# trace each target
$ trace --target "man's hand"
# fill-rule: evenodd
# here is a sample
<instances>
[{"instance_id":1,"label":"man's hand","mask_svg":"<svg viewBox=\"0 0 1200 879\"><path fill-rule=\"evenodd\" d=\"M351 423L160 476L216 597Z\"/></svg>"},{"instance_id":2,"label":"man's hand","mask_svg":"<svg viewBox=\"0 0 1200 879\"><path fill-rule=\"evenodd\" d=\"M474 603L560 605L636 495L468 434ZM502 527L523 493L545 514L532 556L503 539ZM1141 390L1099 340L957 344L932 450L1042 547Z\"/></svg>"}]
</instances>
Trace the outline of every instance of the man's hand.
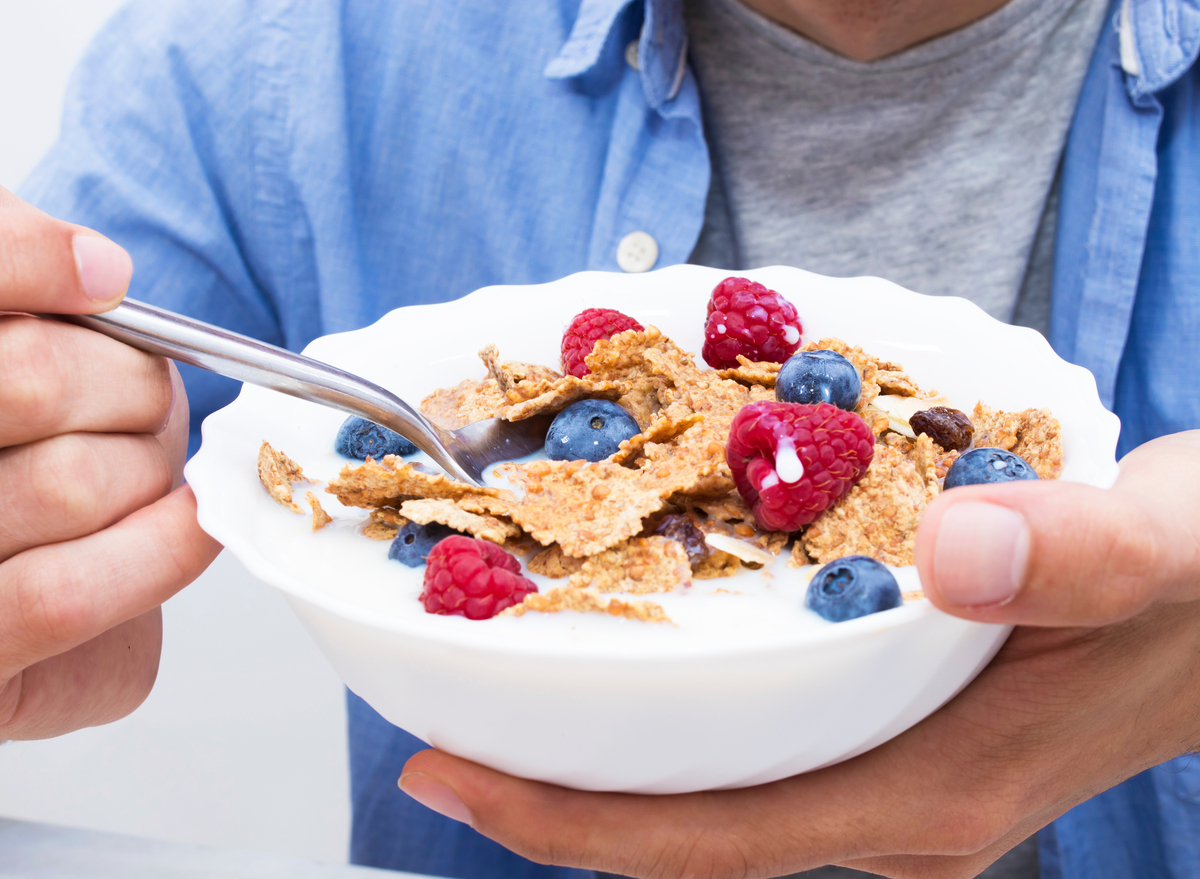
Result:
<instances>
[{"instance_id":1,"label":"man's hand","mask_svg":"<svg viewBox=\"0 0 1200 879\"><path fill-rule=\"evenodd\" d=\"M192 492L181 484L188 429L187 397L173 365L86 330L22 313L98 313L115 307L128 287L133 265L124 250L96 233L52 219L0 188L0 483L5 489L0 511L0 740L42 738L120 718L141 704L156 677L161 640L160 604L202 572L221 548L197 527Z\"/></svg>"},{"instance_id":2,"label":"man's hand","mask_svg":"<svg viewBox=\"0 0 1200 879\"><path fill-rule=\"evenodd\" d=\"M834 862L895 877L972 877L1011 847L1078 803L1149 767L1200 746L1200 491L1200 430L1148 443L1124 459L1118 484L1108 492L1071 483L1019 483L961 488L943 494L926 512L917 541L917 563L931 601L951 613L971 619L1019 624L995 661L957 698L908 732L864 755L827 769L745 790L656 797L584 793L516 779L437 751L419 752L406 765L400 786L416 799L534 860L647 877L768 877Z\"/></svg>"}]
</instances>

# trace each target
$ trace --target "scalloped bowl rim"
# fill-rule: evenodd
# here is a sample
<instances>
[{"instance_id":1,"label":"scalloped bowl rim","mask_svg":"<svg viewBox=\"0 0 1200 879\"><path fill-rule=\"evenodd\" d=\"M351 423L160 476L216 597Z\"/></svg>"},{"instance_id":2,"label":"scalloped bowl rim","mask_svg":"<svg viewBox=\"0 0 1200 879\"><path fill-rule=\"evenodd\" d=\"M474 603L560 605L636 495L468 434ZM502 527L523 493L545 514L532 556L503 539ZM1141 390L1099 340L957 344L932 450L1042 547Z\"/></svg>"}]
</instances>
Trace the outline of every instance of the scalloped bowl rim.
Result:
<instances>
[{"instance_id":1,"label":"scalloped bowl rim","mask_svg":"<svg viewBox=\"0 0 1200 879\"><path fill-rule=\"evenodd\" d=\"M197 497L197 517L201 527L235 554L254 576L311 605L355 624L436 645L486 653L497 651L528 657L554 656L563 661L602 659L613 661L646 659L684 661L700 656L728 656L762 653L853 638L870 631L918 626L927 615L943 614L924 598L891 610L830 626L765 638L753 642L720 644L557 644L480 642L470 630L431 630L419 620L380 616L378 612L355 602L339 598L280 569L254 542L241 539L233 523L221 521L214 501L222 481L219 475L210 483L210 460L218 465L216 449L230 421L235 420L248 385L232 403L208 416L202 426L203 446L187 464L186 475ZM515 292L531 296L582 281L639 277L590 270L540 285L498 285L485 287L450 302L408 306L388 312L368 327L322 336L306 346L305 353L315 357L361 334L380 332L390 324L428 313L447 313L504 297L509 303ZM1120 421L1101 406L1093 375L1084 368L1061 360L1038 331L997 322L968 300L957 297L935 297L941 311L957 310L956 320L985 321L991 330L1012 334L1057 360L1061 380L1070 380L1083 393L1095 399L1098 443L1115 451ZM879 292L898 305L904 301L927 303L931 298L876 277L827 278L789 267L777 266L737 273L757 280L783 272L857 286L859 294ZM1107 488L1116 477L1115 458L1109 472L1087 483ZM671 266L640 277L701 269L696 266Z\"/></svg>"}]
</instances>

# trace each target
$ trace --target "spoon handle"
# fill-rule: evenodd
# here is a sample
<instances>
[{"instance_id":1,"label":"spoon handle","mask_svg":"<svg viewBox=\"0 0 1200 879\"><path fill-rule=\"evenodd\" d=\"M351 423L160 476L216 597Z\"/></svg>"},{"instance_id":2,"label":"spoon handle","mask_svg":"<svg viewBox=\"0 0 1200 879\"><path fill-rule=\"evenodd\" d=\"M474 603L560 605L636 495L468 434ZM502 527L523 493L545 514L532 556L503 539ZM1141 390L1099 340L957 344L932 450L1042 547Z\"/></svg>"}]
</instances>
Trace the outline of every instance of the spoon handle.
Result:
<instances>
[{"instance_id":1,"label":"spoon handle","mask_svg":"<svg viewBox=\"0 0 1200 879\"><path fill-rule=\"evenodd\" d=\"M96 315L52 316L58 319L74 323L149 353L160 355L219 374L367 418L400 433L459 478L478 484L447 452L441 432L405 402L382 387L320 361L147 304L127 299L111 311Z\"/></svg>"}]
</instances>

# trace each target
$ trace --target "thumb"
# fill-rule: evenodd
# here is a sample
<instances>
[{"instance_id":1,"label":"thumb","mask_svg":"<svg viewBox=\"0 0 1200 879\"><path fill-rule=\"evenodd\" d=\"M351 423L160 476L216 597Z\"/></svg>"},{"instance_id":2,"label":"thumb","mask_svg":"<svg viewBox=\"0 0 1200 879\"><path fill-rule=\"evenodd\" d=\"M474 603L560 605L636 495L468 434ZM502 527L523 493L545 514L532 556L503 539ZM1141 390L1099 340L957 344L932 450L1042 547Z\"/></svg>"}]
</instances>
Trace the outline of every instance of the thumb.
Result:
<instances>
[{"instance_id":1,"label":"thumb","mask_svg":"<svg viewBox=\"0 0 1200 879\"><path fill-rule=\"evenodd\" d=\"M927 595L936 606L958 616L985 622L1049 626L1097 626L1128 618L1156 600L1178 601L1200 597L1200 504L1193 494L1200 475L1196 462L1200 431L1146 444L1124 460L1117 484L1110 491L1070 482L1025 482L956 488L943 493L927 508L916 541L916 561Z\"/></svg>"},{"instance_id":2,"label":"thumb","mask_svg":"<svg viewBox=\"0 0 1200 879\"><path fill-rule=\"evenodd\" d=\"M0 187L0 312L96 313L114 307L126 293L132 273L132 262L127 252L115 243L93 231L55 219L29 205Z\"/></svg>"}]
</instances>

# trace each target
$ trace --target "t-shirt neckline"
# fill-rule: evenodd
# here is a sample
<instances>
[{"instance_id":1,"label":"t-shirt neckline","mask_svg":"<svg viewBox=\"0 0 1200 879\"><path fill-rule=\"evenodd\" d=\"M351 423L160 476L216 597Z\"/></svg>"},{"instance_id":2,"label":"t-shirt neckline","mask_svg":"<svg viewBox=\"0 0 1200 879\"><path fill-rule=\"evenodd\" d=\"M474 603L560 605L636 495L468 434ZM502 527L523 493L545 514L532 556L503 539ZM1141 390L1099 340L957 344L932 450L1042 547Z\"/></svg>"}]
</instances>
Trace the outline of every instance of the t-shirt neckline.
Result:
<instances>
[{"instance_id":1,"label":"t-shirt neckline","mask_svg":"<svg viewBox=\"0 0 1200 879\"><path fill-rule=\"evenodd\" d=\"M912 70L941 63L1001 41L1023 42L1024 38L1061 14L1078 0L1011 0L993 12L965 26L880 59L865 62L850 59L831 50L752 9L740 0L705 0L716 5L719 11L733 16L783 51L809 62L853 74L868 75Z\"/></svg>"}]
</instances>

